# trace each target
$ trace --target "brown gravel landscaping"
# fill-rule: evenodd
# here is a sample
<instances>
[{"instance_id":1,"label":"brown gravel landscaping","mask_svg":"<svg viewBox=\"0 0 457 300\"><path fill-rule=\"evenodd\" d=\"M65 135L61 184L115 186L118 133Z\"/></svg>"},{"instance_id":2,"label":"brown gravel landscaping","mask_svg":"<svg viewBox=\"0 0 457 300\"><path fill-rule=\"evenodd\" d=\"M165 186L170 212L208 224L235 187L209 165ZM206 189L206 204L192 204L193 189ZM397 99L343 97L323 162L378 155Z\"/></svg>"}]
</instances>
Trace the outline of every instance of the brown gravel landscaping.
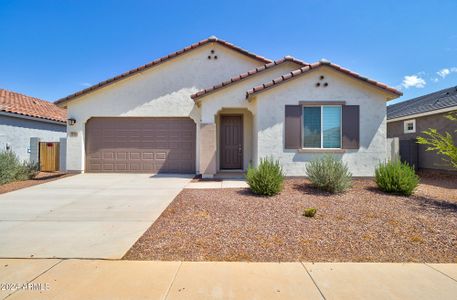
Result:
<instances>
[{"instance_id":1,"label":"brown gravel landscaping","mask_svg":"<svg viewBox=\"0 0 457 300\"><path fill-rule=\"evenodd\" d=\"M266 198L255 196L247 189L241 189L183 190L157 220L125 255L124 259L139 260L234 261L344 261L367 262L447 262L457 263L457 178L450 176L432 176L424 176L415 195L409 198L384 194L378 191L373 181L369 179L354 180L353 188L347 193L335 196L320 192L310 187L306 179L287 179L282 193L276 197ZM318 210L315 218L307 218L301 215L306 207L314 207Z\"/></svg>"},{"instance_id":2,"label":"brown gravel landscaping","mask_svg":"<svg viewBox=\"0 0 457 300\"><path fill-rule=\"evenodd\" d=\"M52 172L53 173L47 172L40 172L35 178L28 180L11 182L6 184L0 185L0 194L1 194L28 187L52 181L73 175L71 174L60 173Z\"/></svg>"}]
</instances>

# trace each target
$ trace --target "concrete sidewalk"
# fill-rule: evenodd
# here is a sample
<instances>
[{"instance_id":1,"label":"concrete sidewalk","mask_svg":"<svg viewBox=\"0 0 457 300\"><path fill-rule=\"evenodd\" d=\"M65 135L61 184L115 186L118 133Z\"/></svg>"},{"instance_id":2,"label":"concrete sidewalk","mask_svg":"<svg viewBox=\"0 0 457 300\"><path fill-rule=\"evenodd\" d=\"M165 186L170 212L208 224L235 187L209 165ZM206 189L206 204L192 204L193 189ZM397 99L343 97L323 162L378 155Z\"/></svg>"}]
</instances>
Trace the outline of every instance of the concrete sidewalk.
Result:
<instances>
[{"instance_id":1,"label":"concrete sidewalk","mask_svg":"<svg viewBox=\"0 0 457 300\"><path fill-rule=\"evenodd\" d=\"M99 260L15 259L0 260L0 280L2 284L9 283L18 284L33 283L35 288L42 287L42 291L31 290L7 291L0 291L0 298L17 299L428 299L457 299L457 264L412 264L372 263L265 263L221 262L174 262Z\"/></svg>"}]
</instances>

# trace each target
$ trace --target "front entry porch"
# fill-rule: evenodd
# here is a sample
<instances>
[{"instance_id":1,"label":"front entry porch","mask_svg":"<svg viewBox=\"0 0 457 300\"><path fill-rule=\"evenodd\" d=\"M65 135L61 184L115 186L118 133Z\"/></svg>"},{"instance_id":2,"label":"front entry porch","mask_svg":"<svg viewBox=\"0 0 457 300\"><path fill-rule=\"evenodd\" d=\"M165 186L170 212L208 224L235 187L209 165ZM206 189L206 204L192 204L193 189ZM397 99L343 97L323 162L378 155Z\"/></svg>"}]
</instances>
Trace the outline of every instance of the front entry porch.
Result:
<instances>
[{"instance_id":1,"label":"front entry porch","mask_svg":"<svg viewBox=\"0 0 457 300\"><path fill-rule=\"evenodd\" d=\"M242 177L243 173L247 170L249 165L253 163L253 115L247 108L223 108L214 115L214 123L202 123L200 129L200 170L203 178L213 178L216 174L230 177L237 176Z\"/></svg>"}]
</instances>

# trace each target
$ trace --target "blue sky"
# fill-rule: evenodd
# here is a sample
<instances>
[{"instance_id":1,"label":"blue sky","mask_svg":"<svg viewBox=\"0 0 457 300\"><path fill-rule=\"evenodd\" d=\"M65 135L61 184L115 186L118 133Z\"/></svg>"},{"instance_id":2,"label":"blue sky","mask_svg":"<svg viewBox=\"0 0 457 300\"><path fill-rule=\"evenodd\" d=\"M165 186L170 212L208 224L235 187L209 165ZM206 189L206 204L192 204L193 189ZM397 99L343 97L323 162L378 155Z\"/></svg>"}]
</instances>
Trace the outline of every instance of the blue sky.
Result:
<instances>
[{"instance_id":1,"label":"blue sky","mask_svg":"<svg viewBox=\"0 0 457 300\"><path fill-rule=\"evenodd\" d=\"M237 1L84 1L41 1L0 0L0 87L52 101L155 59L212 35L219 37L258 54L274 59L289 55L311 62L324 58L371 78L402 89L404 95L400 100L404 100L457 84L457 0L423 1Z\"/></svg>"}]
</instances>

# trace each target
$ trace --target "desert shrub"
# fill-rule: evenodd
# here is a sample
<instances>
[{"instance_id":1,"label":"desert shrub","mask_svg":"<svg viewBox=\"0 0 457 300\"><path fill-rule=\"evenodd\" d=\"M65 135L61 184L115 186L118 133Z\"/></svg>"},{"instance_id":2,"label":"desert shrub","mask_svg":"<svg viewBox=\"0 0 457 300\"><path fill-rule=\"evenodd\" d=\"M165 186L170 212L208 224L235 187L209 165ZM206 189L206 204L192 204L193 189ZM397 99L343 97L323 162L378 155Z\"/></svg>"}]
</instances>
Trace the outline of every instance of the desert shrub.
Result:
<instances>
[{"instance_id":1,"label":"desert shrub","mask_svg":"<svg viewBox=\"0 0 457 300\"><path fill-rule=\"evenodd\" d=\"M317 211L317 209L315 208L306 208L304 211L303 216L308 217L314 217Z\"/></svg>"},{"instance_id":2,"label":"desert shrub","mask_svg":"<svg viewBox=\"0 0 457 300\"><path fill-rule=\"evenodd\" d=\"M39 172L40 171L40 167L39 163L35 163L30 161L26 161L22 163L22 166L20 174L21 179L19 180L25 180L34 178Z\"/></svg>"},{"instance_id":3,"label":"desert shrub","mask_svg":"<svg viewBox=\"0 0 457 300\"><path fill-rule=\"evenodd\" d=\"M246 179L249 186L252 192L259 195L272 196L277 194L282 191L284 178L283 172L279 162L280 161L274 160L271 158L260 159L262 160L257 168L249 167L246 175Z\"/></svg>"},{"instance_id":4,"label":"desert shrub","mask_svg":"<svg viewBox=\"0 0 457 300\"><path fill-rule=\"evenodd\" d=\"M28 162L21 162L15 154L11 151L2 151L0 154L0 185L8 183L14 181L26 180L32 178L36 175L39 170L39 165L34 163Z\"/></svg>"},{"instance_id":5,"label":"desert shrub","mask_svg":"<svg viewBox=\"0 0 457 300\"><path fill-rule=\"evenodd\" d=\"M378 187L384 192L389 193L398 194L408 196L412 195L419 182L419 178L416 174L414 168L406 163L397 161L393 162L382 163L377 166L375 173L375 180Z\"/></svg>"},{"instance_id":6,"label":"desert shrub","mask_svg":"<svg viewBox=\"0 0 457 300\"><path fill-rule=\"evenodd\" d=\"M306 173L313 187L332 193L340 193L345 191L351 187L352 183L352 175L349 171L347 165L336 159L330 155L326 155L322 157L312 161L306 166Z\"/></svg>"}]
</instances>

